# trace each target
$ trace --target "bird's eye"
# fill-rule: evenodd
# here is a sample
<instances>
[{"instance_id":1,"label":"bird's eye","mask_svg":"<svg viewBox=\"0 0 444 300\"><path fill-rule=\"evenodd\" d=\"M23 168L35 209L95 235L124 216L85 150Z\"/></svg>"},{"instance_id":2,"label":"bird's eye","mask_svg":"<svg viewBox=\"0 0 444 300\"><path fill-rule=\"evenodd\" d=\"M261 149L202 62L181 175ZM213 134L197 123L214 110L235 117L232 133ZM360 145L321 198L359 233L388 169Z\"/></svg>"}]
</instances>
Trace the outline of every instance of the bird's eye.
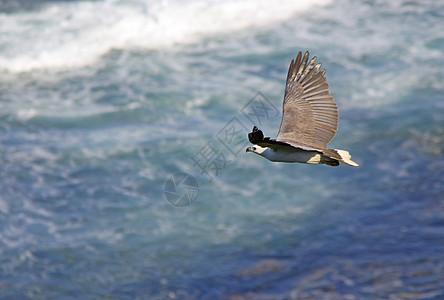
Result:
<instances>
[{"instance_id":1,"label":"bird's eye","mask_svg":"<svg viewBox=\"0 0 444 300\"><path fill-rule=\"evenodd\" d=\"M254 152L256 149L256 147L253 147Z\"/></svg>"}]
</instances>

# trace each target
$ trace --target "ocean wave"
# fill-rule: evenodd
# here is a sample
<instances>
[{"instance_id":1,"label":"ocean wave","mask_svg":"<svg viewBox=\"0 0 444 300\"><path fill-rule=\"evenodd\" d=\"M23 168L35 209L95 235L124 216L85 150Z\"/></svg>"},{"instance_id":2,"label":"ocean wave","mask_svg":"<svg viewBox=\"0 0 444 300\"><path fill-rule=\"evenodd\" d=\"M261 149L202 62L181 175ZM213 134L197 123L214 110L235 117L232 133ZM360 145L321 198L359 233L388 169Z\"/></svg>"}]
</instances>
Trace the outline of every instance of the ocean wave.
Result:
<instances>
[{"instance_id":1,"label":"ocean wave","mask_svg":"<svg viewBox=\"0 0 444 300\"><path fill-rule=\"evenodd\" d=\"M171 1L132 1L128 3L112 0L100 2L72 2L45 6L42 10L0 15L2 23L0 46L0 68L9 72L24 72L36 69L62 69L80 67L92 64L103 55L114 49L140 48L147 49L166 49L182 44L189 44L212 35L226 33L251 27L261 27L287 19L296 14L318 5L327 5L330 0L283 1L276 5L264 0L258 1L247 0L222 2L195 0L175 2Z\"/></svg>"}]
</instances>

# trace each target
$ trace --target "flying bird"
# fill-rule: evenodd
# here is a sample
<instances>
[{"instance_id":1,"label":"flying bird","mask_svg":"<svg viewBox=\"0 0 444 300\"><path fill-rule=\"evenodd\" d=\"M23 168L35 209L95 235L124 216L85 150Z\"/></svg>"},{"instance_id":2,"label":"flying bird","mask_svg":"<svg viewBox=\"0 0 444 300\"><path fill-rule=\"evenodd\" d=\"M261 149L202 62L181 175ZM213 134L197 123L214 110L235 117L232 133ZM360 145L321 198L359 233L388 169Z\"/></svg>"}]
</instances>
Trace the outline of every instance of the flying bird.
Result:
<instances>
[{"instance_id":1,"label":"flying bird","mask_svg":"<svg viewBox=\"0 0 444 300\"><path fill-rule=\"evenodd\" d=\"M358 164L352 161L348 150L328 149L327 145L334 138L338 125L338 109L333 97L328 90L329 86L325 76L325 68L320 71L321 63L316 64L316 55L309 62L309 51L302 55L300 51L295 60L291 61L287 77L285 93L283 104L283 117L278 135L275 140L264 136L263 132L254 126L252 132L248 134L249 141L255 146L248 147L245 151L255 153L273 162L292 162L314 164L326 164L332 166L338 166L341 162L351 166L358 166Z\"/></svg>"}]
</instances>

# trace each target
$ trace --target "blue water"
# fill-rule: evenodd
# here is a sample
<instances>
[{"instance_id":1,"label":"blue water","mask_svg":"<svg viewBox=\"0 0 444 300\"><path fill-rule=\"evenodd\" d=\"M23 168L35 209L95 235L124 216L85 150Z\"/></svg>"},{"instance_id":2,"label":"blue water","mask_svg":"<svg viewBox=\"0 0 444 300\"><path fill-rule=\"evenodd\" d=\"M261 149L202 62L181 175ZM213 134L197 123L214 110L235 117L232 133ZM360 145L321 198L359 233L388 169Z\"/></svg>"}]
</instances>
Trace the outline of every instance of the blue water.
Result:
<instances>
[{"instance_id":1,"label":"blue water","mask_svg":"<svg viewBox=\"0 0 444 300\"><path fill-rule=\"evenodd\" d=\"M282 1L279 6L267 1L187 1L110 0L104 1L36 1L31 5L25 1L0 1L0 299L444 299L444 4L440 1ZM330 147L349 150L360 168L273 163L240 149L248 146L246 132L258 124L267 136L276 136L288 63L301 51L307 50L322 62L340 111L340 127ZM164 192L167 180L180 171L196 179L198 189L177 188L177 194L189 196L193 203L182 208L170 204ZM267 103L269 110L253 124L244 113L253 110L251 99ZM219 165L204 172L194 160L201 159L204 150ZM234 123L238 129L235 142L226 134Z\"/></svg>"}]
</instances>

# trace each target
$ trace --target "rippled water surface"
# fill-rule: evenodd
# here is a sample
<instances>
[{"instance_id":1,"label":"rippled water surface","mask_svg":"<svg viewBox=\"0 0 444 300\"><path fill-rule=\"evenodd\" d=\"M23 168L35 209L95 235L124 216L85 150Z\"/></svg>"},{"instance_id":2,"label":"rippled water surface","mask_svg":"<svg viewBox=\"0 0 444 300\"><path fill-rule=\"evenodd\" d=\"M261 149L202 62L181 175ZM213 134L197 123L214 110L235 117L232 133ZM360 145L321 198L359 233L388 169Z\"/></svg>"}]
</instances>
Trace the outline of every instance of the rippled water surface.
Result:
<instances>
[{"instance_id":1,"label":"rippled water surface","mask_svg":"<svg viewBox=\"0 0 444 300\"><path fill-rule=\"evenodd\" d=\"M281 1L279 5L264 1L150 1L146 0L64 1L5 1L0 1L0 289L1 299L325 299L444 299L444 7L440 1ZM244 150L249 144L246 134L256 124L269 136L274 137L279 127L284 84L289 63L301 50L317 56L327 70L327 77L340 111L340 126L331 147L349 150L360 168L271 163ZM202 169L204 156L209 163Z\"/></svg>"}]
</instances>

